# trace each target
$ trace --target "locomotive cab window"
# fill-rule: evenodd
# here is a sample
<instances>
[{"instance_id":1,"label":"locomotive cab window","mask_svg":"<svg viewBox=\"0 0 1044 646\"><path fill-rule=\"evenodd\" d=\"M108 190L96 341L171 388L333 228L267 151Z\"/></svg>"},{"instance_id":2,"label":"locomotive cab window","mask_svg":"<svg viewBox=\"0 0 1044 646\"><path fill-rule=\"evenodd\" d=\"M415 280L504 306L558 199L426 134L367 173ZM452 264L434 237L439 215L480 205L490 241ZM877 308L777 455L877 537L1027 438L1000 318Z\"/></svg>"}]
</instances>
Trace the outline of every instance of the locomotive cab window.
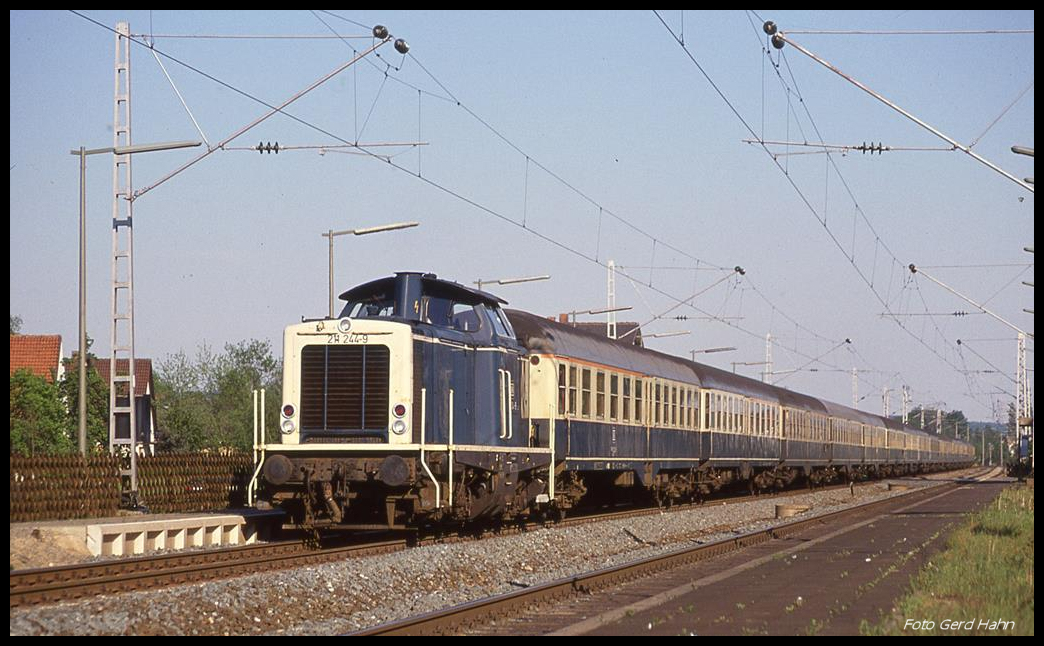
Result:
<instances>
[{"instance_id":1,"label":"locomotive cab window","mask_svg":"<svg viewBox=\"0 0 1044 646\"><path fill-rule=\"evenodd\" d=\"M471 305L460 303L453 304L450 320L450 326L455 329L466 332L475 332L479 330L481 326L481 319L475 307Z\"/></svg>"},{"instance_id":2,"label":"locomotive cab window","mask_svg":"<svg viewBox=\"0 0 1044 646\"><path fill-rule=\"evenodd\" d=\"M491 325L496 335L506 338L515 338L514 332L504 312L498 307L485 307L484 310Z\"/></svg>"},{"instance_id":3,"label":"locomotive cab window","mask_svg":"<svg viewBox=\"0 0 1044 646\"><path fill-rule=\"evenodd\" d=\"M396 316L394 300L389 296L383 297L379 295L371 298L347 303L342 311L341 316L347 316L351 318L387 318Z\"/></svg>"}]
</instances>

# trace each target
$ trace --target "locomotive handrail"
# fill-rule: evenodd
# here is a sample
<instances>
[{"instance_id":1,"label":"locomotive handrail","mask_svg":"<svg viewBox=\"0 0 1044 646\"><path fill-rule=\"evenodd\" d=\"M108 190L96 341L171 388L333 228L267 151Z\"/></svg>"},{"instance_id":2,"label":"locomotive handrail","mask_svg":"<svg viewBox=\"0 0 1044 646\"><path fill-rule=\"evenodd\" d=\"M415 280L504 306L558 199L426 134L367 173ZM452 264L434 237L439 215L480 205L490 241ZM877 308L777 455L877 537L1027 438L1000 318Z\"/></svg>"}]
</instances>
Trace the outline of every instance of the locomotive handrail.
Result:
<instances>
[{"instance_id":1,"label":"locomotive handrail","mask_svg":"<svg viewBox=\"0 0 1044 646\"><path fill-rule=\"evenodd\" d=\"M506 371L502 368L498 369L499 383L498 396L499 394L499 402L500 424L499 439L505 439L507 436L507 423L505 413Z\"/></svg>"},{"instance_id":2,"label":"locomotive handrail","mask_svg":"<svg viewBox=\"0 0 1044 646\"><path fill-rule=\"evenodd\" d=\"M509 440L513 438L513 423L512 406L511 406L514 387L512 378L509 370L504 370L506 382L505 389L505 397L507 425L507 439Z\"/></svg>"},{"instance_id":3,"label":"locomotive handrail","mask_svg":"<svg viewBox=\"0 0 1044 646\"><path fill-rule=\"evenodd\" d=\"M448 501L448 505L452 510L453 504L453 468L454 458L453 451L454 419L453 415L454 409L454 389L450 388L448 393L449 399L449 418L448 441Z\"/></svg>"},{"instance_id":4,"label":"locomotive handrail","mask_svg":"<svg viewBox=\"0 0 1044 646\"><path fill-rule=\"evenodd\" d=\"M425 455L426 439L426 388L421 388L421 409L420 432L420 460L422 468L432 481L435 487L436 509L441 508L441 489L440 484L431 471L426 461Z\"/></svg>"}]
</instances>

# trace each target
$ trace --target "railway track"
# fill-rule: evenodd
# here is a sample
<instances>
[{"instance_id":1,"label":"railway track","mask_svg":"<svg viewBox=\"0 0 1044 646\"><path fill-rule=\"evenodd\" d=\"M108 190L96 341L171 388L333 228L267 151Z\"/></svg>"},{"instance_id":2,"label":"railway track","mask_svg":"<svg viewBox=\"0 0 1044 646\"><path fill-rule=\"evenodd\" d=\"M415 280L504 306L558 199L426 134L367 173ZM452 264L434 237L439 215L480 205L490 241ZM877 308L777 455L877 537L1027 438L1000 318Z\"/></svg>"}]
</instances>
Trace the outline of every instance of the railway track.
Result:
<instances>
[{"instance_id":1,"label":"railway track","mask_svg":"<svg viewBox=\"0 0 1044 646\"><path fill-rule=\"evenodd\" d=\"M499 528L496 532L443 536L435 538L419 538L415 535L386 538L366 543L316 549L300 541L245 546L197 552L185 552L54 567L19 570L10 572L10 607L71 601L99 594L113 594L215 580L265 571L313 565L400 551L411 546L479 539L491 535L503 535L535 530L545 523L533 522ZM557 526L567 526L690 509L697 505L678 505L668 511L655 508L601 511L564 519ZM770 494L761 494L760 499L792 495L793 489ZM847 487L847 484L818 488L824 490ZM727 499L746 499L745 495Z\"/></svg>"},{"instance_id":2,"label":"railway track","mask_svg":"<svg viewBox=\"0 0 1044 646\"><path fill-rule=\"evenodd\" d=\"M212 580L269 570L320 564L355 557L392 552L407 548L407 541L402 539L316 550L299 541L247 546L199 552L160 555L65 566L14 571L10 573L10 607L68 601L98 594L110 594Z\"/></svg>"},{"instance_id":3,"label":"railway track","mask_svg":"<svg viewBox=\"0 0 1044 646\"><path fill-rule=\"evenodd\" d=\"M906 505L944 494L963 485L962 481L925 487L882 500L768 529L762 530L645 559L640 561L568 578L473 602L436 612L392 622L354 633L358 635L445 635L466 633L473 627L483 626L523 614L528 615L553 604L559 608L566 600L616 586L652 575L807 530L851 517L865 516L900 501Z\"/></svg>"}]
</instances>

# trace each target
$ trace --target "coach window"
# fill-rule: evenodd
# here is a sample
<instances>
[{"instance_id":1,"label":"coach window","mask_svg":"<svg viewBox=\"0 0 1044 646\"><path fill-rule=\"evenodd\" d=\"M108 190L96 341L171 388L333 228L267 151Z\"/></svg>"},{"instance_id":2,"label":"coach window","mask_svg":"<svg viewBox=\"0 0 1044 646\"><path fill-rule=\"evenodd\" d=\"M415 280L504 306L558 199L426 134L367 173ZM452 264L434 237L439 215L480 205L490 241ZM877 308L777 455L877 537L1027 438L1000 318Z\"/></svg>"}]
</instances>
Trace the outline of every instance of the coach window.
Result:
<instances>
[{"instance_id":1,"label":"coach window","mask_svg":"<svg viewBox=\"0 0 1044 646\"><path fill-rule=\"evenodd\" d=\"M577 372L577 367L570 365L569 370L568 395L568 412L570 416L575 416L577 411L577 389L578 385Z\"/></svg>"},{"instance_id":2,"label":"coach window","mask_svg":"<svg viewBox=\"0 0 1044 646\"><path fill-rule=\"evenodd\" d=\"M596 418L601 419L605 419L606 415L605 406L605 394L606 388L605 379L606 375L604 371L596 371Z\"/></svg>"},{"instance_id":3,"label":"coach window","mask_svg":"<svg viewBox=\"0 0 1044 646\"><path fill-rule=\"evenodd\" d=\"M691 428L692 409L691 390L684 386L681 391L681 397L683 414L681 424L686 429Z\"/></svg>"},{"instance_id":4,"label":"coach window","mask_svg":"<svg viewBox=\"0 0 1044 646\"><path fill-rule=\"evenodd\" d=\"M633 387L634 391L634 421L639 424L644 424L645 422L643 402L644 394L644 381L640 379L635 379Z\"/></svg>"},{"instance_id":5,"label":"coach window","mask_svg":"<svg viewBox=\"0 0 1044 646\"><path fill-rule=\"evenodd\" d=\"M558 407L560 414L566 414L566 395L568 386L566 378L567 374L566 369L566 365L563 363L559 363L558 368Z\"/></svg>"},{"instance_id":6,"label":"coach window","mask_svg":"<svg viewBox=\"0 0 1044 646\"><path fill-rule=\"evenodd\" d=\"M662 387L662 401L662 426L671 426L671 386L665 382Z\"/></svg>"},{"instance_id":7,"label":"coach window","mask_svg":"<svg viewBox=\"0 0 1044 646\"><path fill-rule=\"evenodd\" d=\"M676 425L681 428L685 427L686 406L685 401L685 388L680 386L676 389L678 417L677 416Z\"/></svg>"},{"instance_id":8,"label":"coach window","mask_svg":"<svg viewBox=\"0 0 1044 646\"><path fill-rule=\"evenodd\" d=\"M700 399L700 404L698 430L710 430L712 426L711 412L712 408L712 395L705 391L698 391L698 396Z\"/></svg>"},{"instance_id":9,"label":"coach window","mask_svg":"<svg viewBox=\"0 0 1044 646\"><path fill-rule=\"evenodd\" d=\"M618 411L619 397L619 375L615 374L610 374L610 389L609 412L609 416L610 420L617 420L619 415Z\"/></svg>"},{"instance_id":10,"label":"coach window","mask_svg":"<svg viewBox=\"0 0 1044 646\"><path fill-rule=\"evenodd\" d=\"M679 425L683 428L689 428L690 424L691 410L691 403L689 399L689 390L686 386L679 389L680 413Z\"/></svg>"},{"instance_id":11,"label":"coach window","mask_svg":"<svg viewBox=\"0 0 1044 646\"><path fill-rule=\"evenodd\" d=\"M663 414L662 418L663 422L663 426L671 426L673 423L671 419L671 395L672 387L668 384L664 382L662 391L663 401Z\"/></svg>"},{"instance_id":12,"label":"coach window","mask_svg":"<svg viewBox=\"0 0 1044 646\"><path fill-rule=\"evenodd\" d=\"M587 368L582 368L581 398L581 416L588 419L591 415L591 370Z\"/></svg>"},{"instance_id":13,"label":"coach window","mask_svg":"<svg viewBox=\"0 0 1044 646\"><path fill-rule=\"evenodd\" d=\"M699 426L699 391L692 389L690 393L692 409L690 425L693 430L698 430Z\"/></svg>"},{"instance_id":14,"label":"coach window","mask_svg":"<svg viewBox=\"0 0 1044 646\"><path fill-rule=\"evenodd\" d=\"M625 376L621 379L623 380L622 405L622 420L625 422L631 422L631 408L632 386L632 377L628 376Z\"/></svg>"},{"instance_id":15,"label":"coach window","mask_svg":"<svg viewBox=\"0 0 1044 646\"><path fill-rule=\"evenodd\" d=\"M673 426L672 415L672 405L671 394L674 388L665 382L663 389L663 426Z\"/></svg>"}]
</instances>

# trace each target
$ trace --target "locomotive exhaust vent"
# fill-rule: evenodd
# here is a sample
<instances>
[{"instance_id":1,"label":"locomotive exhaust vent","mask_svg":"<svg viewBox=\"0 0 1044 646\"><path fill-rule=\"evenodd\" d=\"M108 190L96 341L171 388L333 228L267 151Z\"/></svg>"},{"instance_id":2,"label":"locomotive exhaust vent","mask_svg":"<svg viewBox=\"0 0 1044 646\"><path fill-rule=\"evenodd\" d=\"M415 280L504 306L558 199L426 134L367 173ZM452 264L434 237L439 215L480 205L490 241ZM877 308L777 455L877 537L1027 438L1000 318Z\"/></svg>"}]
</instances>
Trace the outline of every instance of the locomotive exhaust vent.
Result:
<instances>
[{"instance_id":1,"label":"locomotive exhaust vent","mask_svg":"<svg viewBox=\"0 0 1044 646\"><path fill-rule=\"evenodd\" d=\"M305 433L386 435L388 425L390 352L388 347L377 345L309 345L302 349L301 376L301 430Z\"/></svg>"}]
</instances>

